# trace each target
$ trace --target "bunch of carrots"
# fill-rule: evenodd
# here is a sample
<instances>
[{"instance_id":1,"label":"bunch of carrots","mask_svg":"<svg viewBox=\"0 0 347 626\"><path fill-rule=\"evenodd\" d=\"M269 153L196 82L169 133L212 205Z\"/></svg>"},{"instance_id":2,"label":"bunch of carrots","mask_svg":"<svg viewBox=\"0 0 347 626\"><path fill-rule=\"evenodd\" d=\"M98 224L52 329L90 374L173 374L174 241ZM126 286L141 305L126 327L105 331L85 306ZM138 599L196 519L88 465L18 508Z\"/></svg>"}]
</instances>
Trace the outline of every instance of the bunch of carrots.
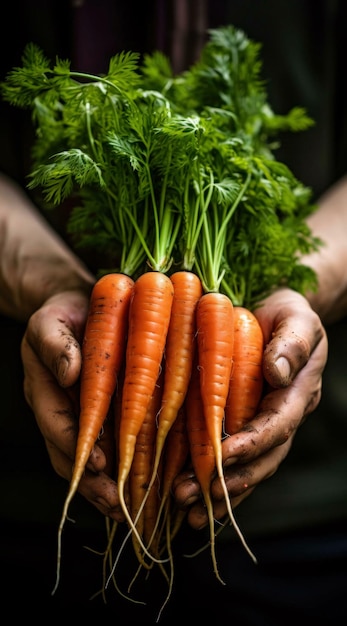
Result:
<instances>
[{"instance_id":1,"label":"bunch of carrots","mask_svg":"<svg viewBox=\"0 0 347 626\"><path fill-rule=\"evenodd\" d=\"M41 190L40 202L48 209L63 205L68 197L74 204L67 226L74 245L105 254L109 261L100 271L91 297L82 350L79 429L74 471L60 522L58 544L58 583L62 532L72 498L76 492L90 454L109 413L114 408L114 476L136 554L142 567L149 568L156 562L166 573L165 563L172 563L171 543L185 514L174 508L170 490L175 476L190 463L194 469L208 513L213 566L219 578L214 550L215 534L210 489L212 479L218 475L223 487L228 516L253 559L234 518L223 475L221 444L223 437L239 431L255 414L263 392L262 360L264 339L253 310L270 291L284 285L302 292L316 287L315 273L301 262L301 257L321 245L311 234L306 218L315 208L311 203L311 193L274 154L276 134L281 130L302 131L313 123L299 106L282 116L272 111L260 73L259 45L233 26L212 30L200 58L190 69L174 77L169 61L159 52L141 58L135 52L123 52L110 59L107 75L98 76L72 71L69 62L56 59L54 67L33 43L26 46L22 67L13 68L1 86L2 96L13 105L31 109L37 132L28 187Z\"/></svg>"},{"instance_id":2,"label":"bunch of carrots","mask_svg":"<svg viewBox=\"0 0 347 626\"><path fill-rule=\"evenodd\" d=\"M122 273L109 273L99 279L93 289L82 348L83 358L81 375L79 432L73 474L60 525L61 534L71 500L76 492L92 449L107 418L113 399L115 452L114 463L114 477L118 485L119 499L131 532L134 548L140 564L146 568L171 558L171 542L184 518L184 512L176 509L171 494L171 487L176 477L190 462L200 484L209 517L212 556L215 573L219 577L214 550L214 521L210 487L212 480L217 474L222 482L229 516L250 555L254 558L236 525L223 475L221 442L224 436L233 434L243 427L255 414L263 389L262 361L263 349L263 335L256 318L250 310L240 306L234 307L229 297L219 292L204 293L200 278L194 272L176 271L169 276L161 272L148 270L134 281Z\"/></svg>"},{"instance_id":3,"label":"bunch of carrots","mask_svg":"<svg viewBox=\"0 0 347 626\"><path fill-rule=\"evenodd\" d=\"M168 559L173 572L171 543L184 517L184 512L177 510L172 500L171 489L174 479L190 463L200 484L209 519L211 553L216 576L220 579L215 554L215 526L210 488L213 479L217 474L223 487L228 515L246 549L255 561L234 518L224 478L222 460L222 438L236 432L254 416L261 397L263 386L262 366L263 338L261 329L254 314L246 307L234 306L230 297L218 289L207 288L208 276L203 281L194 271L183 269L169 273L161 269L147 269L135 279L121 272L104 274L94 286L82 348L82 360L79 427L74 469L59 528L58 566L60 558L60 541L70 502L76 492L92 449L105 423L113 398L116 409L114 420L114 440L115 444L114 477L117 483L120 503L129 527L135 552L141 566L150 569L154 563L158 563L167 577L164 564ZM211 241L211 231L202 229L198 243L203 246L203 232ZM218 282L221 278L212 273L212 280ZM119 558L120 552L112 567L113 573ZM169 575L168 579L171 590L172 579Z\"/></svg>"}]
</instances>

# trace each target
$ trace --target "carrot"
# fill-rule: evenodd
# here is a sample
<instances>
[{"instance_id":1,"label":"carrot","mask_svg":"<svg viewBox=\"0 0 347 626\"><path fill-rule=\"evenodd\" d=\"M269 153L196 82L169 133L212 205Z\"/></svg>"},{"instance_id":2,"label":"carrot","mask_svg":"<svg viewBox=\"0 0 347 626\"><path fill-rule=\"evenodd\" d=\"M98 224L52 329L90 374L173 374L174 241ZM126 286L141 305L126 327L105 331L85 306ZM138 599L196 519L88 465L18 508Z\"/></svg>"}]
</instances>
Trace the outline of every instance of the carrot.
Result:
<instances>
[{"instance_id":1,"label":"carrot","mask_svg":"<svg viewBox=\"0 0 347 626\"><path fill-rule=\"evenodd\" d=\"M202 495L207 511L209 523L211 553L214 571L219 581L225 584L219 575L215 551L215 537L213 507L210 488L212 479L214 477L216 468L215 459L215 453L205 417L201 391L201 385L198 367L197 364L193 371L185 403L187 419L187 428L190 450L191 461L195 475L199 483Z\"/></svg>"},{"instance_id":2,"label":"carrot","mask_svg":"<svg viewBox=\"0 0 347 626\"><path fill-rule=\"evenodd\" d=\"M262 330L256 317L249 309L237 305L234 309L234 337L233 366L230 381L228 397L225 410L225 430L227 434L231 435L239 431L249 421L254 417L262 395L263 385L262 360L263 356L264 342Z\"/></svg>"},{"instance_id":3,"label":"carrot","mask_svg":"<svg viewBox=\"0 0 347 626\"><path fill-rule=\"evenodd\" d=\"M52 593L56 590L59 581L61 553L61 537L64 524L66 520L70 503L77 490L93 447L108 413L113 395L117 382L117 377L123 361L125 350L130 298L132 294L134 282L131 278L121 273L115 274L111 273L103 276L95 284L91 294L88 314L82 346L82 364L80 376L80 409L77 441L74 466L68 492L64 504L58 532L58 551L56 583Z\"/></svg>"},{"instance_id":4,"label":"carrot","mask_svg":"<svg viewBox=\"0 0 347 626\"><path fill-rule=\"evenodd\" d=\"M156 480L158 468L161 461L166 439L177 417L178 413L184 402L190 378L195 344L196 321L195 316L197 303L202 294L202 287L200 279L193 272L182 270L174 273L170 278L174 291L165 349L163 390L160 410L158 414L158 427L155 445L155 454L152 475L148 485L147 494L143 501L143 506L146 506L146 499L149 495ZM159 525L160 519L164 509L165 502L162 500L158 515L157 523L153 529L153 539Z\"/></svg>"},{"instance_id":5,"label":"carrot","mask_svg":"<svg viewBox=\"0 0 347 626\"><path fill-rule=\"evenodd\" d=\"M161 407L158 417L158 427L156 440L154 465L152 477L149 487L150 488L154 481L167 436L185 399L191 373L192 363L195 346L196 320L196 306L202 294L202 286L199 277L192 272L183 270L175 273L170 277L174 289L174 293L170 320L165 350L165 367Z\"/></svg>"},{"instance_id":6,"label":"carrot","mask_svg":"<svg viewBox=\"0 0 347 626\"><path fill-rule=\"evenodd\" d=\"M220 292L208 292L201 297L197 306L197 327L198 359L200 374L200 384L203 407L207 428L214 450L216 469L223 491L228 514L230 519L244 546L251 557L255 560L254 556L250 551L237 524L233 514L223 472L222 455L222 440L225 408L227 400L232 367L234 335L234 307L229 297Z\"/></svg>"},{"instance_id":7,"label":"carrot","mask_svg":"<svg viewBox=\"0 0 347 626\"><path fill-rule=\"evenodd\" d=\"M148 539L149 530L145 526L145 511L148 519L150 515L148 507L142 510L142 504L146 494L151 476L154 456L155 452L155 443L157 427L156 423L156 419L160 406L162 391L161 382L161 374L159 378L136 440L133 462L132 463L129 474L129 489L130 513L133 520L137 520L136 524L139 535L144 537L145 541ZM134 549L139 561L143 566L148 567L142 557L139 543L135 534L132 535Z\"/></svg>"},{"instance_id":8,"label":"carrot","mask_svg":"<svg viewBox=\"0 0 347 626\"><path fill-rule=\"evenodd\" d=\"M115 453L114 456L114 471L113 478L117 480L119 457L119 435L121 416L122 394L124 380L125 362L124 358L123 364L120 370L118 378L118 382L117 386L113 395L112 403L113 407L113 420L114 428L113 432Z\"/></svg>"},{"instance_id":9,"label":"carrot","mask_svg":"<svg viewBox=\"0 0 347 626\"><path fill-rule=\"evenodd\" d=\"M112 437L112 448L113 452L112 459L112 468L110 465L111 476L114 478L118 460L118 451L117 447L118 443L118 434L120 414L120 401L122 384L124 373L124 362L120 369L117 379L117 384L112 398L110 414L111 413L105 423L105 425L109 419L112 426L112 433L109 434L110 438ZM116 521L106 517L105 521L106 527L107 544L103 556L103 562L102 575L104 583L101 592L100 591L106 603L105 592L105 584L107 580L107 564L112 569L112 549L118 525Z\"/></svg>"},{"instance_id":10,"label":"carrot","mask_svg":"<svg viewBox=\"0 0 347 626\"><path fill-rule=\"evenodd\" d=\"M234 333L234 308L230 299L225 294L209 292L202 295L197 307L197 326L198 362L200 373L200 379L201 393L207 426L214 449L218 474L222 474L222 458L221 443L223 427L224 413L227 399L232 368Z\"/></svg>"},{"instance_id":11,"label":"carrot","mask_svg":"<svg viewBox=\"0 0 347 626\"><path fill-rule=\"evenodd\" d=\"M161 272L150 271L141 275L135 282L129 312L129 324L125 366L125 372L122 395L121 418L119 432L119 449L118 482L119 500L130 527L138 534L125 502L125 485L133 462L137 436L140 430L156 387L157 380L160 372L170 320L173 297L173 286L170 278Z\"/></svg>"},{"instance_id":12,"label":"carrot","mask_svg":"<svg viewBox=\"0 0 347 626\"><path fill-rule=\"evenodd\" d=\"M173 521L174 525L172 528L172 519L171 515L172 501L170 497L171 488L174 480L178 474L183 468L189 456L189 444L187 432L186 415L183 403L178 412L176 418L166 437L164 449L159 466L161 481L160 500L158 513L152 530L152 534L147 545L151 545L154 537L155 541L155 547L159 555L163 549L168 556L170 570L169 575L160 562L159 566L168 583L168 593L162 605L156 621L158 621L161 614L172 592L174 573L174 567L173 556L171 547L173 538L178 530L187 512L180 511L181 517L177 513ZM160 522L162 522L159 531L157 531ZM148 506L146 501L145 508Z\"/></svg>"},{"instance_id":13,"label":"carrot","mask_svg":"<svg viewBox=\"0 0 347 626\"><path fill-rule=\"evenodd\" d=\"M161 521L162 523L159 533L159 539L166 524L167 517L171 514L170 507L172 503L170 498L171 488L174 480L179 473L183 468L189 456L189 444L187 432L186 416L184 404L179 410L176 418L167 436L162 459L162 472L160 484L160 505L156 524L153 529L153 536L156 531ZM166 542L166 537L163 541Z\"/></svg>"},{"instance_id":14,"label":"carrot","mask_svg":"<svg viewBox=\"0 0 347 626\"><path fill-rule=\"evenodd\" d=\"M100 446L106 458L106 464L104 470L106 474L113 478L114 474L115 457L116 455L114 435L114 424L113 411L109 410L100 432Z\"/></svg>"},{"instance_id":15,"label":"carrot","mask_svg":"<svg viewBox=\"0 0 347 626\"><path fill-rule=\"evenodd\" d=\"M182 471L189 456L189 443L187 431L187 418L184 403L180 408L172 427L169 432L165 444L163 470L161 493L161 509L163 509L166 502L169 498L173 482L177 475Z\"/></svg>"},{"instance_id":16,"label":"carrot","mask_svg":"<svg viewBox=\"0 0 347 626\"><path fill-rule=\"evenodd\" d=\"M147 498L143 509L144 521L144 525L143 532L145 545L149 548L150 545L153 553L153 545L155 554L159 555L159 534L156 534L157 523L156 523L159 515L160 501L160 485L163 466L162 459L161 459L156 476L156 480L153 484Z\"/></svg>"}]
</instances>

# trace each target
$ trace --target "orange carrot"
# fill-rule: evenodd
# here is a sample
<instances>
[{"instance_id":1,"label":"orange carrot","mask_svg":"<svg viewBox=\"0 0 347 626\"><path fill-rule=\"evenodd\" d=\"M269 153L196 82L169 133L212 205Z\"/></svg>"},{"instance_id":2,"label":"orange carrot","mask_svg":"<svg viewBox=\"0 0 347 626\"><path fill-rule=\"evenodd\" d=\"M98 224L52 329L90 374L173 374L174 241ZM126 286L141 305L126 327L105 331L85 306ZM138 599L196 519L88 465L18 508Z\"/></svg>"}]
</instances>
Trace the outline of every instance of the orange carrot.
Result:
<instances>
[{"instance_id":1,"label":"orange carrot","mask_svg":"<svg viewBox=\"0 0 347 626\"><path fill-rule=\"evenodd\" d=\"M169 574L160 563L160 567L162 572L168 583L168 591L167 596L161 607L157 620L158 622L159 617L171 595L173 585L174 573L174 565L171 544L186 514L182 510L178 512L175 509L175 517L171 516L172 510L171 488L174 480L178 474L183 468L189 456L189 444L187 432L185 408L183 404L178 411L177 416L167 435L162 456L160 460L158 472L161 486L159 507L154 525L152 528L152 534L147 545L151 545L154 538L154 545L157 555L163 554L168 555L169 567ZM145 510L148 504L146 500Z\"/></svg>"},{"instance_id":2,"label":"orange carrot","mask_svg":"<svg viewBox=\"0 0 347 626\"><path fill-rule=\"evenodd\" d=\"M139 534L146 541L150 532L145 525L145 510L148 519L150 515L149 510L149 506L142 511L142 506L148 487L151 476L155 451L155 444L157 428L156 419L160 406L162 392L161 381L161 375L160 375L144 419L136 439L133 461L129 473L129 499L130 513L133 521L137 520L136 525ZM134 549L139 561L143 566L148 567L143 558L140 545L135 534L132 535ZM151 504L150 500L147 504Z\"/></svg>"},{"instance_id":3,"label":"orange carrot","mask_svg":"<svg viewBox=\"0 0 347 626\"><path fill-rule=\"evenodd\" d=\"M156 534L157 520L159 515L160 501L160 485L163 466L161 458L156 477L156 481L153 484L146 500L143 511L144 519L144 524L143 533L145 545L149 548L150 546L153 553L159 556L159 534Z\"/></svg>"},{"instance_id":4,"label":"orange carrot","mask_svg":"<svg viewBox=\"0 0 347 626\"><path fill-rule=\"evenodd\" d=\"M52 593L56 590L59 581L61 552L61 536L70 503L77 490L93 447L97 439L110 407L112 396L116 387L118 374L124 358L128 323L129 306L134 284L132 279L123 274L107 274L97 281L91 293L89 309L82 346L82 364L80 378L80 405L79 426L73 471L68 493L65 500L58 533L58 554L56 583Z\"/></svg>"},{"instance_id":5,"label":"orange carrot","mask_svg":"<svg viewBox=\"0 0 347 626\"><path fill-rule=\"evenodd\" d=\"M185 403L187 419L187 430L189 442L191 460L194 472L200 486L202 495L208 516L209 525L211 553L214 571L218 579L225 585L219 574L215 552L215 537L213 507L210 488L212 479L215 475L216 468L214 447L207 427L201 393L201 385L198 367L196 366L193 370L191 379Z\"/></svg>"},{"instance_id":6,"label":"orange carrot","mask_svg":"<svg viewBox=\"0 0 347 626\"><path fill-rule=\"evenodd\" d=\"M233 365L229 388L229 392L225 410L225 430L227 434L231 435L239 431L249 421L254 417L262 395L263 385L262 360L263 356L264 342L262 330L257 319L251 311L238 305L234 310L234 338Z\"/></svg>"},{"instance_id":7,"label":"orange carrot","mask_svg":"<svg viewBox=\"0 0 347 626\"><path fill-rule=\"evenodd\" d=\"M205 417L209 434L214 447L218 475L222 474L222 459L221 444L225 407L227 399L232 368L234 333L234 308L230 299L225 294L209 292L203 295L197 306L197 324L198 362L200 373L200 385Z\"/></svg>"},{"instance_id":8,"label":"orange carrot","mask_svg":"<svg viewBox=\"0 0 347 626\"><path fill-rule=\"evenodd\" d=\"M172 503L170 497L173 482L176 477L183 468L189 456L189 444L187 432L186 417L184 404L179 410L176 418L167 436L163 453L162 462L162 472L160 484L160 506L158 512L157 522L152 532L155 533L161 522L161 528L159 532L159 538L166 524L167 518L171 514L170 507ZM164 544L163 549L168 548ZM167 540L165 535L164 541Z\"/></svg>"},{"instance_id":9,"label":"orange carrot","mask_svg":"<svg viewBox=\"0 0 347 626\"><path fill-rule=\"evenodd\" d=\"M173 286L171 281L163 272L149 271L138 278L135 282L129 312L129 324L125 366L125 375L123 385L121 419L119 433L118 489L120 502L130 527L137 533L125 502L125 486L133 460L137 436L140 430L156 387L157 380L160 372L170 320L173 297Z\"/></svg>"},{"instance_id":10,"label":"orange carrot","mask_svg":"<svg viewBox=\"0 0 347 626\"><path fill-rule=\"evenodd\" d=\"M113 478L114 474L115 459L116 453L115 447L114 432L114 420L113 411L109 410L100 432L100 442L99 444L106 458L106 464L104 470L106 474Z\"/></svg>"},{"instance_id":11,"label":"orange carrot","mask_svg":"<svg viewBox=\"0 0 347 626\"><path fill-rule=\"evenodd\" d=\"M196 320L196 306L202 294L202 286L199 277L191 271L177 271L170 278L174 288L174 294L165 350L165 367L161 407L158 417L158 428L156 440L154 467L150 487L154 481L161 456L163 451L166 438L177 416L179 410L182 406L186 395L190 377L195 346Z\"/></svg>"},{"instance_id":12,"label":"orange carrot","mask_svg":"<svg viewBox=\"0 0 347 626\"><path fill-rule=\"evenodd\" d=\"M187 420L185 403L179 410L171 429L168 434L165 445L164 454L163 473L161 491L161 497L162 509L169 497L174 480L183 469L189 455L189 444L187 430Z\"/></svg>"},{"instance_id":13,"label":"orange carrot","mask_svg":"<svg viewBox=\"0 0 347 626\"><path fill-rule=\"evenodd\" d=\"M214 450L216 469L223 491L228 514L244 546L252 558L256 560L247 545L241 532L236 523L232 510L223 472L222 455L222 440L225 408L227 400L232 367L234 334L234 324L233 320L234 314L232 302L227 296L219 292L208 292L201 297L197 306L197 323L198 359L200 374L200 388L207 428Z\"/></svg>"},{"instance_id":14,"label":"orange carrot","mask_svg":"<svg viewBox=\"0 0 347 626\"><path fill-rule=\"evenodd\" d=\"M119 435L121 416L122 394L123 385L124 381L125 359L119 373L117 387L115 390L112 401L113 409L113 417L114 429L113 433L114 441L115 452L114 459L114 472L113 477L116 482L117 480L118 471L119 455Z\"/></svg>"}]
</instances>

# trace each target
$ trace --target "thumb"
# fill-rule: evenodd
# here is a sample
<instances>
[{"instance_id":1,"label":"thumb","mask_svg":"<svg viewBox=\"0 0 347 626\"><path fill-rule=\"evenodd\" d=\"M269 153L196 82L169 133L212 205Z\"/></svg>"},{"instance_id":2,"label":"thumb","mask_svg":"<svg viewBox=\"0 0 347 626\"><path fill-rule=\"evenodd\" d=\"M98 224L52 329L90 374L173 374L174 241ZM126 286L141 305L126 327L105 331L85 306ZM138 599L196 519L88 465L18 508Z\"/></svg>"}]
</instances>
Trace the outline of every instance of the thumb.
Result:
<instances>
[{"instance_id":1,"label":"thumb","mask_svg":"<svg viewBox=\"0 0 347 626\"><path fill-rule=\"evenodd\" d=\"M83 335L88 308L88 298L84 293L71 291L56 295L51 298L30 317L25 334L26 340L42 362L52 373L61 387L70 387L77 381L81 367L81 350L80 345Z\"/></svg>"}]
</instances>

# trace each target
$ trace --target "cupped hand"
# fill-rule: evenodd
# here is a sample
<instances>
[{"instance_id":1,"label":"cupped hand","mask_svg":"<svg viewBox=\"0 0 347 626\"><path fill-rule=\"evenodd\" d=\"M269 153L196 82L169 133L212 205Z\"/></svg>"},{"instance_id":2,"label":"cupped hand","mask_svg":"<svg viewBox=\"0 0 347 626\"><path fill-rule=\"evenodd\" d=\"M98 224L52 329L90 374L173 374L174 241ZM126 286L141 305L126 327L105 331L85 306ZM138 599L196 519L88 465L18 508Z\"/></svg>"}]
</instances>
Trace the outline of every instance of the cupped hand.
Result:
<instances>
[{"instance_id":1,"label":"cupped hand","mask_svg":"<svg viewBox=\"0 0 347 626\"><path fill-rule=\"evenodd\" d=\"M296 431L308 415L317 407L321 396L322 374L326 364L328 349L326 333L318 315L314 312L305 298L296 292L289 289L280 289L267 298L255 312L264 334L265 347L263 359L263 370L266 383L265 393L258 409L257 415L238 433L223 439L223 450L224 470L228 491L234 508L252 492L257 485L274 474L287 455L291 447ZM174 495L179 506L189 507L188 520L192 528L200 528L208 524L206 509L201 499L200 489L193 472L187 471L177 478L174 487ZM222 519L227 513L220 481L216 478L212 484L212 492L214 500L214 514L216 519Z\"/></svg>"},{"instance_id":2,"label":"cupped hand","mask_svg":"<svg viewBox=\"0 0 347 626\"><path fill-rule=\"evenodd\" d=\"M88 295L81 291L68 291L53 296L30 317L22 342L21 353L24 371L24 391L26 399L32 410L45 442L52 466L59 475L70 482L78 431L78 418L79 396L78 381L81 365L81 344L88 308ZM89 459L88 467L80 483L79 492L103 513L118 521L123 521L124 517L119 506L117 486L108 474L108 468L110 435L106 427Z\"/></svg>"}]
</instances>

